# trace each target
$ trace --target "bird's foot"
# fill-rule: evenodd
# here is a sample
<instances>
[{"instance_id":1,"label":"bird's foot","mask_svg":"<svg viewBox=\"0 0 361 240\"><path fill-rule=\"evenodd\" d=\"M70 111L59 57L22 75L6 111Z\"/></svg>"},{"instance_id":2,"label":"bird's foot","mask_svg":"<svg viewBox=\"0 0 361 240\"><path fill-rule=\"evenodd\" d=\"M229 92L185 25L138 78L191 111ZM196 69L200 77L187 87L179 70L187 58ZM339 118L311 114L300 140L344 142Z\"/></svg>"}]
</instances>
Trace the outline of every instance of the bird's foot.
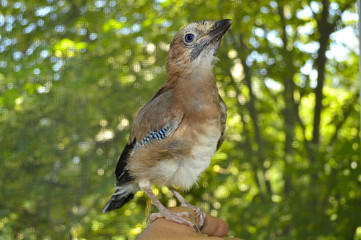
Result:
<instances>
[{"instance_id":1,"label":"bird's foot","mask_svg":"<svg viewBox=\"0 0 361 240\"><path fill-rule=\"evenodd\" d=\"M186 207L187 207L193 210L196 214L196 218L199 219L199 228L203 228L202 227L204 223L206 218L206 214L199 208L201 207L197 207L192 205L188 203L184 203L180 205Z\"/></svg>"},{"instance_id":2,"label":"bird's foot","mask_svg":"<svg viewBox=\"0 0 361 240\"><path fill-rule=\"evenodd\" d=\"M206 218L206 214L198 207L196 207L192 205L185 199L182 196L179 192L172 187L169 187L169 188L173 193L176 198L180 201L182 207L186 207L192 210L196 213L196 219L198 219L199 224L199 228L203 228L202 227L204 223Z\"/></svg>"},{"instance_id":3,"label":"bird's foot","mask_svg":"<svg viewBox=\"0 0 361 240\"><path fill-rule=\"evenodd\" d=\"M190 219L192 219L192 214L188 212L172 212L167 209L166 210L156 213L152 213L148 218L147 223L148 223L155 220L159 218L165 218L166 220L175 222L181 224L189 226L196 229L198 231L199 231L199 227L194 223L191 220L187 220ZM189 218L187 219L184 218Z\"/></svg>"}]
</instances>

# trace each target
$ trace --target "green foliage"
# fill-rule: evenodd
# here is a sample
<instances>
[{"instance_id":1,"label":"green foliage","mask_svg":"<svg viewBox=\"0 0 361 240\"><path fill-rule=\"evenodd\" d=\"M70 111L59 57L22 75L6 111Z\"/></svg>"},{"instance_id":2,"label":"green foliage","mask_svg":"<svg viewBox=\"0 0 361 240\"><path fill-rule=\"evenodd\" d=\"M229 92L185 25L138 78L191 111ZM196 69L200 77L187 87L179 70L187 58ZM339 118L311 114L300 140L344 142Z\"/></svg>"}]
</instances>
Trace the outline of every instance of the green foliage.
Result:
<instances>
[{"instance_id":1,"label":"green foliage","mask_svg":"<svg viewBox=\"0 0 361 240\"><path fill-rule=\"evenodd\" d=\"M355 38L357 16L354 1L241 1L132 1L105 0L83 1L78 0L44 1L27 0L11 1L1 0L0 20L0 239L134 239L146 225L145 220L149 212L149 200L140 192L120 210L102 214L101 210L112 193L114 168L128 137L132 120L136 111L165 80L165 68L168 46L175 32L189 22L197 20L231 18L234 24L223 40L218 55L221 60L215 68L217 83L228 107L227 139L198 183L186 196L189 201L214 215L222 217L230 224L231 234L247 239L361 239L360 107L359 102L358 61L356 47L338 42L335 34L348 32L350 39ZM166 188L155 189L162 202L172 206L175 200Z\"/></svg>"}]
</instances>

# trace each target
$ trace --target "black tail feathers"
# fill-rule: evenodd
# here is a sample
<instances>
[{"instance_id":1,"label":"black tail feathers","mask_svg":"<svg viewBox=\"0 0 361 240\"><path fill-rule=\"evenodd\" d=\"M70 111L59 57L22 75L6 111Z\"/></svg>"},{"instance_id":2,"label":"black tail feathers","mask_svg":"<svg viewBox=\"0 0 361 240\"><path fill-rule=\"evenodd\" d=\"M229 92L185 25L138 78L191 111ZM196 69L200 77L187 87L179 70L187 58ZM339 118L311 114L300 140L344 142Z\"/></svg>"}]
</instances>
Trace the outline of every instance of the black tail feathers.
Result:
<instances>
[{"instance_id":1,"label":"black tail feathers","mask_svg":"<svg viewBox=\"0 0 361 240\"><path fill-rule=\"evenodd\" d=\"M139 189L137 185L133 183L129 184L127 184L116 188L118 189L115 191L106 205L103 210L103 213L114 210L120 208L134 197L134 195Z\"/></svg>"}]
</instances>

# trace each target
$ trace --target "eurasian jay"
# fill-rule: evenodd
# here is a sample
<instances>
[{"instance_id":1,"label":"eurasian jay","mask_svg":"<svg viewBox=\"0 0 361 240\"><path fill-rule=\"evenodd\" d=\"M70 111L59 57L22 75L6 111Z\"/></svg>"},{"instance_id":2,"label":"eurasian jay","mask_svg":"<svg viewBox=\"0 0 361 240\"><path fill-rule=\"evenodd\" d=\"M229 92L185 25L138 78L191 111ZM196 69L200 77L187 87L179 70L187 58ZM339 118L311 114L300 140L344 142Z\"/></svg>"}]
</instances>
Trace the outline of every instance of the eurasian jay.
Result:
<instances>
[{"instance_id":1,"label":"eurasian jay","mask_svg":"<svg viewBox=\"0 0 361 240\"><path fill-rule=\"evenodd\" d=\"M206 215L200 209L189 204L173 187L187 190L195 183L200 175L209 165L212 157L223 142L227 115L227 108L218 91L213 73L214 63L218 60L215 56L218 50L221 39L233 22L228 19L219 21L201 21L190 23L177 33L170 45L167 63L167 81L152 97L148 103L139 109L133 123L128 143L122 153L116 167L116 190L104 208L103 212L110 211L121 207L131 199L137 191L142 190L152 201L159 211L150 215L149 219L153 220L160 217L173 221L195 227L192 222L183 218L189 213L172 213L158 200L152 191L151 184L168 186L182 205L190 207L197 212L200 228L203 224Z\"/></svg>"}]
</instances>

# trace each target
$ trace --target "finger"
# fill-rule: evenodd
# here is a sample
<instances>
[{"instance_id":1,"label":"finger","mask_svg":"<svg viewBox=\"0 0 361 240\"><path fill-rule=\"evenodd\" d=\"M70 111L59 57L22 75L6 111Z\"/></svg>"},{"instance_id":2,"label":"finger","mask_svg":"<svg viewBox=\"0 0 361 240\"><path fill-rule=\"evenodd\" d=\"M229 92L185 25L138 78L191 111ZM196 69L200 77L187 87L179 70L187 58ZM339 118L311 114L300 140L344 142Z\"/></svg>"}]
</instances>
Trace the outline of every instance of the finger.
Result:
<instances>
[{"instance_id":1,"label":"finger","mask_svg":"<svg viewBox=\"0 0 361 240\"><path fill-rule=\"evenodd\" d=\"M213 236L219 236L221 237L227 235L229 228L228 224L220 218L214 217L206 213L207 216L206 217L204 225L201 230L202 233Z\"/></svg>"}]
</instances>

